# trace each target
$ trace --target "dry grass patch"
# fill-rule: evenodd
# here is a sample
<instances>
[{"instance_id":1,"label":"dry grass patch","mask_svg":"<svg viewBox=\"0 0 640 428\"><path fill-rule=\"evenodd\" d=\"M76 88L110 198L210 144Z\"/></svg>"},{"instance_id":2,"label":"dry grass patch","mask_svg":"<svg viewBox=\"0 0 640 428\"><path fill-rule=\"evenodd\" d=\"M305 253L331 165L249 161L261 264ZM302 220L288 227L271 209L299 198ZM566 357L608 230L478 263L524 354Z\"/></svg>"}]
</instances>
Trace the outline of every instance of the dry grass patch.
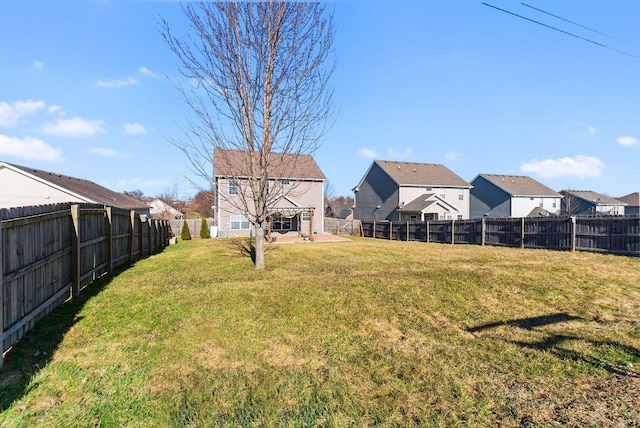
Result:
<instances>
[{"instance_id":1,"label":"dry grass patch","mask_svg":"<svg viewBox=\"0 0 640 428\"><path fill-rule=\"evenodd\" d=\"M47 317L13 352L0 373L2 426L26 426L38 423L54 426L366 426L631 426L639 421L640 346L640 259L590 254L357 239L352 242L269 246L266 272L256 272L241 240L198 240L180 243L100 284L97 292Z\"/></svg>"}]
</instances>

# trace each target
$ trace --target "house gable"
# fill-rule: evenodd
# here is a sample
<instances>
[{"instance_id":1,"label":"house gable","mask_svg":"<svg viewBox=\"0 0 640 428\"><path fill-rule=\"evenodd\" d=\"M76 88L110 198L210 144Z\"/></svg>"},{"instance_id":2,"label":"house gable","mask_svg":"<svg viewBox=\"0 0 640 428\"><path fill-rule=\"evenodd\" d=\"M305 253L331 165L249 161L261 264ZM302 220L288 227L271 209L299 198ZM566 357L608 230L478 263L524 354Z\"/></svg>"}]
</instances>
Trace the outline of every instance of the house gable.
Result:
<instances>
[{"instance_id":1,"label":"house gable","mask_svg":"<svg viewBox=\"0 0 640 428\"><path fill-rule=\"evenodd\" d=\"M61 202L79 202L96 203L121 208L135 210L142 214L148 214L150 208L144 203L120 193L114 192L104 187L89 181L36 169L0 162L0 171L3 171L3 179L10 183L2 186L4 204L13 206L17 203L21 205L37 205ZM20 189L20 195L11 195L7 192L15 191L16 187Z\"/></svg>"}]
</instances>

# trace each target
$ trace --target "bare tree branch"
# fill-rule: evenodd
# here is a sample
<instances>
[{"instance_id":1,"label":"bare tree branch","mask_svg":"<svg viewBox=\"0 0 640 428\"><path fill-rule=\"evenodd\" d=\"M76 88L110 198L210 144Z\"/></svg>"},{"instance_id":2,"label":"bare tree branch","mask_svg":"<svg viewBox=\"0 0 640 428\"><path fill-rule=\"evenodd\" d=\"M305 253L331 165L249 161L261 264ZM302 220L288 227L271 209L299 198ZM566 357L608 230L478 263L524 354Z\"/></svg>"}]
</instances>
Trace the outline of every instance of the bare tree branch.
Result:
<instances>
[{"instance_id":1,"label":"bare tree branch","mask_svg":"<svg viewBox=\"0 0 640 428\"><path fill-rule=\"evenodd\" d=\"M195 174L214 184L214 148L241 151L243 155L230 157L227 161L236 162L239 158L242 165L227 165L230 171L244 171L226 179L237 180L239 197L230 198L223 192L217 193L244 213L253 225L257 237L267 216L269 184L271 193L284 194L292 189L280 186L280 178L287 178L296 169L299 156L315 152L333 117L332 90L329 84L335 65L332 48L334 36L333 17L324 4L296 2L210 2L182 4L182 9L189 24L189 36L175 35L166 19L161 21L161 35L179 60L182 75L189 83L177 86L183 99L195 116L182 127L182 137L169 139L188 159ZM265 267L261 240L257 240L256 268Z\"/></svg>"}]
</instances>

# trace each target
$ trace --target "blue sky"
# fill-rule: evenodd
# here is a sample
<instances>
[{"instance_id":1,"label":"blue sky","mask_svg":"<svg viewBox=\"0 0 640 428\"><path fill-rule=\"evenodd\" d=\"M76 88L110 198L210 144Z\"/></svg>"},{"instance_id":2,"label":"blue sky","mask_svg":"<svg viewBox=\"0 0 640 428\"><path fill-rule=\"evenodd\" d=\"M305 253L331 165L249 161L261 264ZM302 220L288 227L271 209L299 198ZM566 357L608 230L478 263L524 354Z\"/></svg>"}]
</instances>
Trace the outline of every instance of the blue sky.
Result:
<instances>
[{"instance_id":1,"label":"blue sky","mask_svg":"<svg viewBox=\"0 0 640 428\"><path fill-rule=\"evenodd\" d=\"M442 163L469 182L480 173L528 175L554 189L592 190L616 197L640 190L640 2L636 0L528 0L524 3L590 28L586 29L513 1L485 0L490 4L593 41L605 47L541 26L471 0L397 2L353 0L335 2L337 68L333 77L337 117L315 158L338 194L348 195L375 159ZM185 196L196 193L184 177L190 174L187 161L166 139L180 136L178 125L191 115L169 79L179 79L177 61L160 36L157 25L161 16L179 26L183 19L177 3L160 1L70 0L61 2L5 0L0 5L0 160L91 180L117 191L140 189L150 197L176 187Z\"/></svg>"}]
</instances>

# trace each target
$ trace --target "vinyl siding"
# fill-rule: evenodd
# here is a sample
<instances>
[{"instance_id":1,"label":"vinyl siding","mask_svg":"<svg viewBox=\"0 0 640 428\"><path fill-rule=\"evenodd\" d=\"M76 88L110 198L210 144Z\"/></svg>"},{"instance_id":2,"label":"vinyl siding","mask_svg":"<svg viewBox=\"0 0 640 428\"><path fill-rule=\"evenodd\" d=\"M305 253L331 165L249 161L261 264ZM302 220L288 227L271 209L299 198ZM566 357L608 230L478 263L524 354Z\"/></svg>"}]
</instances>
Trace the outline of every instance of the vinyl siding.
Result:
<instances>
[{"instance_id":1,"label":"vinyl siding","mask_svg":"<svg viewBox=\"0 0 640 428\"><path fill-rule=\"evenodd\" d=\"M397 185L375 162L355 194L354 218L362 220L377 221L385 220L396 221L399 219L397 210L399 201L399 190Z\"/></svg>"}]
</instances>

